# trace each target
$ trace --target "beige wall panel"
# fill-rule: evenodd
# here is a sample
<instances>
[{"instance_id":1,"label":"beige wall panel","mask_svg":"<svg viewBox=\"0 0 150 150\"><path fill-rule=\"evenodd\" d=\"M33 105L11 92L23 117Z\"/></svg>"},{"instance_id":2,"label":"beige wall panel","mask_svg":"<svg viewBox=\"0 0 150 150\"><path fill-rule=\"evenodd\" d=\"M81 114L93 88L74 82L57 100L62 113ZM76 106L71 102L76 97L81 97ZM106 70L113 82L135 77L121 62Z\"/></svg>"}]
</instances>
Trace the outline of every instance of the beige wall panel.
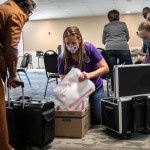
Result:
<instances>
[{"instance_id":1,"label":"beige wall panel","mask_svg":"<svg viewBox=\"0 0 150 150\"><path fill-rule=\"evenodd\" d=\"M45 51L50 49L55 50L59 44L62 44L62 36L65 29L69 26L74 26L72 25L79 27L80 30L83 36L83 38L85 42L87 41L92 43L97 47L102 47L103 49L104 45L102 43L102 34L104 26L104 25L108 23L108 21L107 16L99 16L95 17L89 17L73 18L65 19L47 20L33 21L29 21L25 26L23 30L24 36L24 50L27 51L32 51L41 50ZM130 47L141 47L142 43L142 40L136 35L137 29L139 24L144 20L141 14L130 14L126 15L122 15L119 20L126 22L127 25L129 30L130 35L130 39L129 43Z\"/></svg>"}]
</instances>

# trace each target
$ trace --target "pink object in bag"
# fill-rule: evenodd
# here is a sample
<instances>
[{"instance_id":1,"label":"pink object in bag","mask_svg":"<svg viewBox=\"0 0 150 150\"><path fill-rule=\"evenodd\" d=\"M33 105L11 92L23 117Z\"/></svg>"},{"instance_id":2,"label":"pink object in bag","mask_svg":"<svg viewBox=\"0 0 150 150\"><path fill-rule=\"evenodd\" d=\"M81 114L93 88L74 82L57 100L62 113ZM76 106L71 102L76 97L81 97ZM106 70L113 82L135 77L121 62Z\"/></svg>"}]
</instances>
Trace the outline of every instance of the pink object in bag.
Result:
<instances>
[{"instance_id":1,"label":"pink object in bag","mask_svg":"<svg viewBox=\"0 0 150 150\"><path fill-rule=\"evenodd\" d=\"M63 80L59 83L57 87L53 90L54 94L56 97L63 105L67 110L74 110L81 104L85 97L89 96L95 89L95 86L93 82L88 79L84 80L83 82L79 82L78 80L79 76L83 73L78 69L73 67Z\"/></svg>"}]
</instances>

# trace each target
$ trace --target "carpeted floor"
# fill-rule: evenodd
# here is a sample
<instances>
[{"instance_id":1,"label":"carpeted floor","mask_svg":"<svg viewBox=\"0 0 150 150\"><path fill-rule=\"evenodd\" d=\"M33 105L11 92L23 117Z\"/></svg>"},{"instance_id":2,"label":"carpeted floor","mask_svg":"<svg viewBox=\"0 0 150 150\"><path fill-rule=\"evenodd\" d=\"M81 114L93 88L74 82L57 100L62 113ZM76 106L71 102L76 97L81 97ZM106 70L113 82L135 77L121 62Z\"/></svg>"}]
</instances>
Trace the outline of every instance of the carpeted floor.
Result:
<instances>
[{"instance_id":1,"label":"carpeted floor","mask_svg":"<svg viewBox=\"0 0 150 150\"><path fill-rule=\"evenodd\" d=\"M61 138L55 137L53 142L42 149L45 150L92 150L124 150L150 150L150 135L145 133L141 133L133 134L132 136L125 139L119 138L121 137L113 132L105 130L106 129L101 126L95 126L90 128L90 129L87 133L83 138ZM44 99L44 93L47 79L44 70L29 70L28 73L32 86L30 86L25 76L21 76L25 84L25 90L24 88L25 96L30 96L34 98L35 99ZM55 98L52 91L55 86L56 86L56 82L53 82L49 84L49 86L47 92L46 100L50 101L54 101L57 106L59 103ZM17 97L21 95L21 88L16 88L18 89L13 89L10 91L11 95L11 98L15 99ZM38 148L33 147L32 149L34 150L38 150ZM106 84L104 81L105 88L106 90ZM7 98L7 93L6 96Z\"/></svg>"},{"instance_id":2,"label":"carpeted floor","mask_svg":"<svg viewBox=\"0 0 150 150\"><path fill-rule=\"evenodd\" d=\"M55 137L54 141L43 149L44 150L150 150L150 135L143 133L134 134L131 136L125 139L119 138L121 137L117 134L113 132L105 130L102 126L94 126L96 127L91 127L91 128L84 137L80 139L74 138L61 138ZM33 150L38 150L37 148L33 148Z\"/></svg>"}]
</instances>

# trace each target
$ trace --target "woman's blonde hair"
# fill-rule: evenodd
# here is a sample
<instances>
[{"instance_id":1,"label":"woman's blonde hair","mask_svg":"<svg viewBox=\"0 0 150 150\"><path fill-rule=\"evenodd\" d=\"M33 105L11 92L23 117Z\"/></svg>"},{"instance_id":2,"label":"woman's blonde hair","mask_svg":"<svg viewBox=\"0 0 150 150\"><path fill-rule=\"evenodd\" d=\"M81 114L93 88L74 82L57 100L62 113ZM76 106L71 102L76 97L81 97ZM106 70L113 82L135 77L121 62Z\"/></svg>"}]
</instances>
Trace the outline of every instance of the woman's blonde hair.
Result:
<instances>
[{"instance_id":1,"label":"woman's blonde hair","mask_svg":"<svg viewBox=\"0 0 150 150\"><path fill-rule=\"evenodd\" d=\"M79 58L78 63L78 68L81 69L82 67L83 51L83 41L82 36L79 29L77 27L73 26L71 27L67 27L64 32L63 36L64 50L63 58L64 64L64 70L66 73L68 66L68 61L70 57L71 59L71 53L66 49L65 42L65 38L69 36L73 36L77 38L79 41L80 39L80 42L78 54L78 60Z\"/></svg>"},{"instance_id":2,"label":"woman's blonde hair","mask_svg":"<svg viewBox=\"0 0 150 150\"><path fill-rule=\"evenodd\" d=\"M145 30L149 32L150 32L150 13L148 14L147 15L146 20L141 23L138 28L138 31Z\"/></svg>"}]
</instances>

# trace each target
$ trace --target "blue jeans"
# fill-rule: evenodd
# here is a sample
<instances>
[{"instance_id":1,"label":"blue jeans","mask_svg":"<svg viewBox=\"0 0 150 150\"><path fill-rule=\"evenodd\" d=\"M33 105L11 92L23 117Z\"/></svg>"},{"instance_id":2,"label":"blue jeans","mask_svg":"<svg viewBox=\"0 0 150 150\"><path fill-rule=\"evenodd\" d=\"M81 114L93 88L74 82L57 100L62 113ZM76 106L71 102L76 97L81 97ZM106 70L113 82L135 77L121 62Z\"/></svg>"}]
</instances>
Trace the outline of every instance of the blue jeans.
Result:
<instances>
[{"instance_id":1,"label":"blue jeans","mask_svg":"<svg viewBox=\"0 0 150 150\"><path fill-rule=\"evenodd\" d=\"M119 60L119 64L133 64L131 56L130 50L107 50L108 59L109 71L109 72L111 79L112 90L114 91L114 85L113 74L113 70L114 66L118 64L117 61L118 60Z\"/></svg>"},{"instance_id":2,"label":"blue jeans","mask_svg":"<svg viewBox=\"0 0 150 150\"><path fill-rule=\"evenodd\" d=\"M92 93L89 97L89 99L91 110L90 108L91 112L91 124L93 125L97 125L101 124L101 99L104 98L104 91L103 87L99 89L98 89Z\"/></svg>"}]
</instances>

